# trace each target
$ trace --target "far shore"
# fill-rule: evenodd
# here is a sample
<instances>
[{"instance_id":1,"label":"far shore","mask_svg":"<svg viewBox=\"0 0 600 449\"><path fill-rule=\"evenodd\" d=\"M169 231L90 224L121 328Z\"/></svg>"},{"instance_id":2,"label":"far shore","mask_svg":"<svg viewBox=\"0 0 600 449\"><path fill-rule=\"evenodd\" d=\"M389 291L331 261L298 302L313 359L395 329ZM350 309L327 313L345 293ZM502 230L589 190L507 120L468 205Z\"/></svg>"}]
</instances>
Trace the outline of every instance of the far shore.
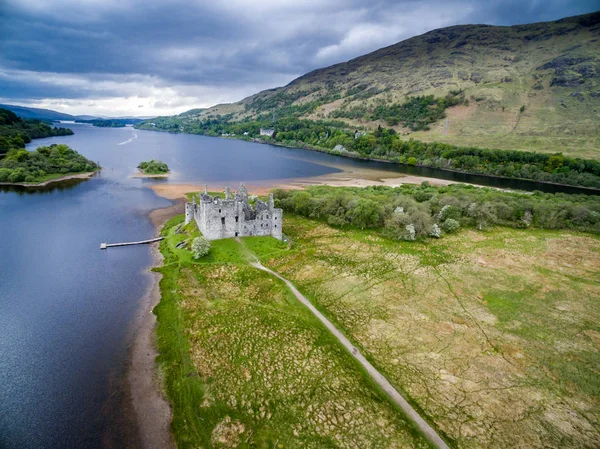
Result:
<instances>
[{"instance_id":1,"label":"far shore","mask_svg":"<svg viewBox=\"0 0 600 449\"><path fill-rule=\"evenodd\" d=\"M51 184L68 180L79 179L88 179L92 177L101 170L95 170L97 171L83 173L79 173L67 175L56 178L51 179L40 183L8 183L4 182L0 183L0 186L5 186L28 187L42 187L47 186Z\"/></svg>"}]
</instances>

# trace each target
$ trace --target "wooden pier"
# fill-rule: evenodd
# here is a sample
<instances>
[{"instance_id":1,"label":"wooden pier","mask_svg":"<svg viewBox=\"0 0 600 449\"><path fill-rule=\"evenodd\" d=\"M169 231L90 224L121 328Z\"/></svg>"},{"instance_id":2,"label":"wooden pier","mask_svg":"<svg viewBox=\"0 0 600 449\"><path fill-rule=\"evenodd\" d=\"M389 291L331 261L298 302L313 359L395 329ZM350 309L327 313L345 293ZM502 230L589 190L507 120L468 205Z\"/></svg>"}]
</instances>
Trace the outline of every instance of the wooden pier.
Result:
<instances>
[{"instance_id":1,"label":"wooden pier","mask_svg":"<svg viewBox=\"0 0 600 449\"><path fill-rule=\"evenodd\" d=\"M128 246L144 244L148 244L160 241L164 239L166 237L159 237L157 238L135 242L113 243L114 244L102 243L100 245L100 249L103 250L112 247Z\"/></svg>"}]
</instances>

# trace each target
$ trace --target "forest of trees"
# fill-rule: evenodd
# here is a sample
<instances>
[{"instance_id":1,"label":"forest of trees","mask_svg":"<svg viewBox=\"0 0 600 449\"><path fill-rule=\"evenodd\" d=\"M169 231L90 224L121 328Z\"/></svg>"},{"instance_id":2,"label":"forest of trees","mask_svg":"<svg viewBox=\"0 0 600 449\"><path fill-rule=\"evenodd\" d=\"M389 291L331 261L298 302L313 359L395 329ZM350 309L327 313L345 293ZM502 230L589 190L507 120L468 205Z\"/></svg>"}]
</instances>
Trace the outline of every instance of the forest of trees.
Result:
<instances>
[{"instance_id":1,"label":"forest of trees","mask_svg":"<svg viewBox=\"0 0 600 449\"><path fill-rule=\"evenodd\" d=\"M127 125L131 125L139 123L143 120L141 119L134 119L128 118L122 119L116 118L118 119L83 119L75 120L75 122L80 123L87 123L97 127L114 127L119 128L124 127Z\"/></svg>"},{"instance_id":2,"label":"forest of trees","mask_svg":"<svg viewBox=\"0 0 600 449\"><path fill-rule=\"evenodd\" d=\"M392 128L380 128L355 138L355 132L342 122L302 120L294 117L287 117L274 121L231 121L229 116L209 117L203 120L188 121L177 117L159 117L152 120L155 127L146 122L139 124L140 128L216 136L226 135L247 139L260 139L293 147L314 149L351 157L385 160L401 164L445 169L469 173L507 177L600 189L600 161L565 156L560 153L552 154L521 151L500 150L470 147L461 147L449 144L420 142L412 139L402 140ZM273 138L261 138L259 132L261 127L272 127L276 130Z\"/></svg>"},{"instance_id":3,"label":"forest of trees","mask_svg":"<svg viewBox=\"0 0 600 449\"><path fill-rule=\"evenodd\" d=\"M11 111L0 108L0 159L10 151L25 148L25 144L30 143L32 139L55 136L72 135L73 131L67 128L57 128L39 120L31 119L23 119L19 117Z\"/></svg>"},{"instance_id":4,"label":"forest of trees","mask_svg":"<svg viewBox=\"0 0 600 449\"><path fill-rule=\"evenodd\" d=\"M413 131L429 129L429 124L433 123L445 117L445 110L450 107L467 102L464 97L461 91L452 91L445 97L441 98L437 98L432 95L424 96L408 97L404 103L388 103L381 101L377 103L373 107L369 107L365 104L349 108L343 107L332 112L330 117L337 118L363 119L368 121L379 120L384 120L390 126L395 126L401 124L405 127L409 128Z\"/></svg>"},{"instance_id":5,"label":"forest of trees","mask_svg":"<svg viewBox=\"0 0 600 449\"><path fill-rule=\"evenodd\" d=\"M279 189L273 191L277 206L285 211L324 221L333 226L350 226L379 229L386 235L395 239L412 240L441 237L446 233L455 232L464 227L482 229L498 225L519 228L572 229L600 234L600 197L587 195L547 194L539 192L531 194L505 192L493 189L461 185L433 187L424 182L421 186L405 185L395 188L380 186L364 188L339 188L324 186L315 186L302 190L286 191Z\"/></svg>"},{"instance_id":6,"label":"forest of trees","mask_svg":"<svg viewBox=\"0 0 600 449\"><path fill-rule=\"evenodd\" d=\"M54 145L40 147L36 150L30 152L24 149L11 149L5 157L0 160L0 182L17 183L31 183L42 182L57 176L95 171L100 168L96 163L89 160L64 144L52 144Z\"/></svg>"},{"instance_id":7,"label":"forest of trees","mask_svg":"<svg viewBox=\"0 0 600 449\"><path fill-rule=\"evenodd\" d=\"M141 162L138 166L138 170L139 168L143 173L148 174L164 174L169 172L169 168L166 163L158 160L152 160L148 161Z\"/></svg>"}]
</instances>

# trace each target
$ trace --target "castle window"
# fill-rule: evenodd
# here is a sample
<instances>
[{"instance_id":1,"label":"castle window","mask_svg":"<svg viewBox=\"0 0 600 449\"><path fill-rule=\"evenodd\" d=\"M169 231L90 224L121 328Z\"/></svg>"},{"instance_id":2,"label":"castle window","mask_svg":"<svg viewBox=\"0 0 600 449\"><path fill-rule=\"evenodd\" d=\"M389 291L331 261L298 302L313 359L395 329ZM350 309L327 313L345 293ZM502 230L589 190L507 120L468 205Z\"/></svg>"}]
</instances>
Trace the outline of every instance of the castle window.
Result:
<instances>
[{"instance_id":1,"label":"castle window","mask_svg":"<svg viewBox=\"0 0 600 449\"><path fill-rule=\"evenodd\" d=\"M235 237L238 237L238 232L235 232Z\"/></svg>"},{"instance_id":2,"label":"castle window","mask_svg":"<svg viewBox=\"0 0 600 449\"><path fill-rule=\"evenodd\" d=\"M277 228L277 225L274 225L275 228Z\"/></svg>"},{"instance_id":3,"label":"castle window","mask_svg":"<svg viewBox=\"0 0 600 449\"><path fill-rule=\"evenodd\" d=\"M239 222L239 217L237 216L235 216L235 221L236 223Z\"/></svg>"},{"instance_id":4,"label":"castle window","mask_svg":"<svg viewBox=\"0 0 600 449\"><path fill-rule=\"evenodd\" d=\"M222 225L226 224L225 223L225 217L222 217L221 220Z\"/></svg>"},{"instance_id":5,"label":"castle window","mask_svg":"<svg viewBox=\"0 0 600 449\"><path fill-rule=\"evenodd\" d=\"M219 209L219 213L221 213L221 209Z\"/></svg>"}]
</instances>

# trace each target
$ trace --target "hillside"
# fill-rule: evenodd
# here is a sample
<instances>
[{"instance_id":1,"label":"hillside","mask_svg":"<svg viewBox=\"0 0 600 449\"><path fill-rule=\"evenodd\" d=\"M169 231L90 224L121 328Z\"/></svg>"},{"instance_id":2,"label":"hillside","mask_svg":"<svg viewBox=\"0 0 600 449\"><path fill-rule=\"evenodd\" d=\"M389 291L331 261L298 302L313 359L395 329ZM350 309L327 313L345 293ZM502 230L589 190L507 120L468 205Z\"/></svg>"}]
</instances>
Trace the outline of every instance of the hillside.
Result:
<instances>
[{"instance_id":1,"label":"hillside","mask_svg":"<svg viewBox=\"0 0 600 449\"><path fill-rule=\"evenodd\" d=\"M13 112L6 109L0 108L0 158L12 150L19 150L25 148L25 144L29 143L32 139L56 136L70 135L74 134L71 129L65 128L53 127L36 119L24 119L18 116Z\"/></svg>"},{"instance_id":2,"label":"hillside","mask_svg":"<svg viewBox=\"0 0 600 449\"><path fill-rule=\"evenodd\" d=\"M598 157L600 122L600 12L549 22L507 27L480 25L455 26L432 31L346 62L310 72L283 87L261 92L236 103L216 106L205 110L189 111L179 116L184 123L206 119L217 114L224 115L231 121L293 115L301 118L342 120L350 126L364 126L370 129L391 124L374 113L377 106L388 108L395 104L399 107L411 96L432 95L436 98L446 97L450 91L461 92L465 101L444 111L438 120L429 125L429 129L414 131L400 123L392 127L403 136L425 141L438 141L461 145L473 145L492 148L562 152L571 156Z\"/></svg>"},{"instance_id":3,"label":"hillside","mask_svg":"<svg viewBox=\"0 0 600 449\"><path fill-rule=\"evenodd\" d=\"M68 120L74 120L75 118L73 115L62 113L56 111L45 109L25 107L21 106L0 104L0 108L2 108L14 112L18 116L22 118L28 119L47 120L51 121Z\"/></svg>"}]
</instances>

